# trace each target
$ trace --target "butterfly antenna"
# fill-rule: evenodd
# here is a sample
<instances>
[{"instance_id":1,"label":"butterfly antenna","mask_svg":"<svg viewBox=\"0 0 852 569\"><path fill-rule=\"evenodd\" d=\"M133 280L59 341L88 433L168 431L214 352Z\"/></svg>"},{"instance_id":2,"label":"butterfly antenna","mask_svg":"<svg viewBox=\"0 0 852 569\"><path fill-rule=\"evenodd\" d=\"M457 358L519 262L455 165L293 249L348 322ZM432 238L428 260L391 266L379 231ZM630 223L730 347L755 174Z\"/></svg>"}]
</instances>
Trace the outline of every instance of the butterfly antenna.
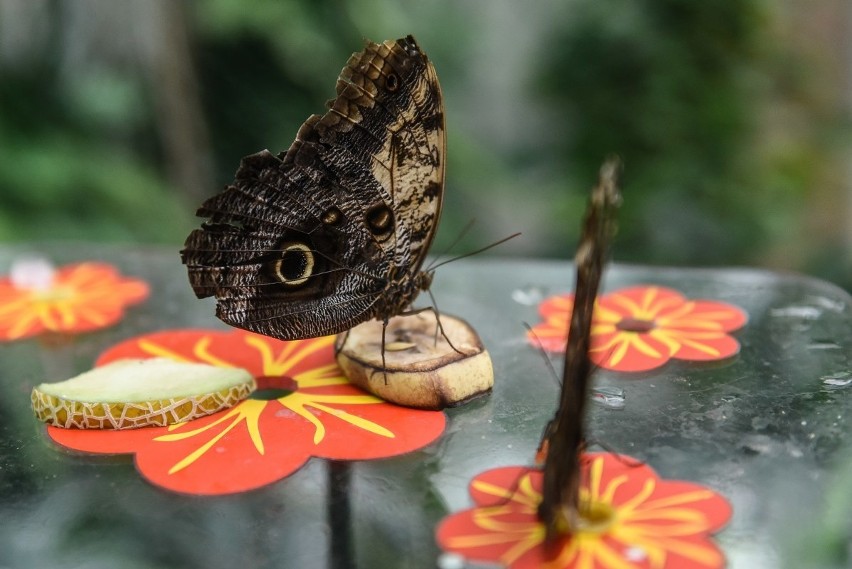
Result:
<instances>
[{"instance_id":1,"label":"butterfly antenna","mask_svg":"<svg viewBox=\"0 0 852 569\"><path fill-rule=\"evenodd\" d=\"M588 446L595 445L600 447L613 456L620 463L630 468L636 468L647 464L643 461L635 459L620 454L609 445L593 438L589 437L587 440Z\"/></svg>"},{"instance_id":2,"label":"butterfly antenna","mask_svg":"<svg viewBox=\"0 0 852 569\"><path fill-rule=\"evenodd\" d=\"M439 267L447 264L456 261L475 255L482 253L521 235L521 232L517 232L477 250L454 257L433 265L429 270L433 271Z\"/></svg>"},{"instance_id":3,"label":"butterfly antenna","mask_svg":"<svg viewBox=\"0 0 852 569\"><path fill-rule=\"evenodd\" d=\"M556 423L555 415L546 425L542 432L538 446L535 455L535 460L536 464L540 465L544 464L548 451L548 439L552 436ZM538 346L538 351L541 355L550 373L550 375L557 387L561 387L561 382L551 361L543 347L541 340L532 328L527 322L523 322L523 325L532 336Z\"/></svg>"},{"instance_id":4,"label":"butterfly antenna","mask_svg":"<svg viewBox=\"0 0 852 569\"><path fill-rule=\"evenodd\" d=\"M531 334L537 345L538 350L550 372L550 376L558 387L561 386L561 382L554 366L543 347L543 344L538 336L532 328L526 321L522 323L527 330L529 334Z\"/></svg>"},{"instance_id":5,"label":"butterfly antenna","mask_svg":"<svg viewBox=\"0 0 852 569\"><path fill-rule=\"evenodd\" d=\"M528 332L532 335L545 362L550 371L550 375L558 386L562 386L562 382L560 379L552 362L548 356L546 351L543 347L543 343L529 324L523 321L523 325L527 328ZM590 364L590 375L594 375L598 370L602 369L602 365L598 363L592 362ZM606 352L607 356L604 361L615 351L616 347L612 347Z\"/></svg>"},{"instance_id":6,"label":"butterfly antenna","mask_svg":"<svg viewBox=\"0 0 852 569\"><path fill-rule=\"evenodd\" d=\"M431 270L434 264L438 262L443 257L449 254L449 253L469 232L475 224L475 219L471 219L462 229L445 250L434 258L425 269L427 272Z\"/></svg>"},{"instance_id":7,"label":"butterfly antenna","mask_svg":"<svg viewBox=\"0 0 852 569\"><path fill-rule=\"evenodd\" d=\"M540 339L532 327L524 321L523 324L538 346L538 350L548 368L550 376L558 387L561 387L562 383L551 360L547 354ZM552 434L555 427L555 418L549 421L543 430L539 445L536 452L536 462L542 465L547 454L547 440ZM600 446L618 458L623 458L613 451L608 450L611 448L595 439L584 435L586 443ZM600 364L592 363L590 373L592 375L602 367ZM615 348L613 346L608 352L610 355ZM624 464L630 464L629 462L623 461Z\"/></svg>"}]
</instances>

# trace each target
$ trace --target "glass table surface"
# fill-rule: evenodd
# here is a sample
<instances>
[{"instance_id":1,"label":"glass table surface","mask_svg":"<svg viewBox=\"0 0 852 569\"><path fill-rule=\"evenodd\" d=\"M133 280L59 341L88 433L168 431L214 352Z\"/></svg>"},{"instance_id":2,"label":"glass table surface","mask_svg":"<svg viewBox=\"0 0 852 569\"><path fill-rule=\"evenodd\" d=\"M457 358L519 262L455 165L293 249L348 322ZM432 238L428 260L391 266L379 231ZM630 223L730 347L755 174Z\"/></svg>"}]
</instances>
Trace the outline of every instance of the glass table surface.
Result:
<instances>
[{"instance_id":1,"label":"glass table surface","mask_svg":"<svg viewBox=\"0 0 852 569\"><path fill-rule=\"evenodd\" d=\"M90 368L100 351L136 334L172 328L228 328L214 317L214 301L195 299L176 250L72 243L0 247L0 272L6 275L14 258L37 252L59 265L82 260L103 260L151 283L152 295L114 327L75 336L72 342L52 343L36 339L0 343L0 568L152 568L315 567L416 568L452 565L435 544L434 528L444 516L471 506L467 485L474 475L497 466L530 465L543 428L555 411L559 388L541 353L527 342L524 323L536 324L540 299L572 290L574 275L569 262L494 258L466 259L441 267L431 288L441 311L463 317L478 330L493 359L495 378L493 393L447 412L448 426L442 438L422 450L394 458L341 464L315 459L283 481L235 496L205 497L174 494L148 484L136 473L130 455L94 456L64 451L50 442L30 411L29 392L38 383L68 378ZM642 283L673 287L689 298L713 299L737 305L749 313L749 323L734 335L742 345L739 355L720 363L670 362L658 370L636 374L596 370L594 386L624 392L624 408L590 405L588 433L610 449L647 462L664 478L689 480L713 488L733 503L734 518L715 538L734 569L775 568L805 558L839 563L832 531L849 539L852 514L833 519L839 500L852 509L852 450L848 420L852 406L852 298L831 284L803 276L748 269L684 269L614 264L603 280L603 292Z\"/></svg>"}]
</instances>

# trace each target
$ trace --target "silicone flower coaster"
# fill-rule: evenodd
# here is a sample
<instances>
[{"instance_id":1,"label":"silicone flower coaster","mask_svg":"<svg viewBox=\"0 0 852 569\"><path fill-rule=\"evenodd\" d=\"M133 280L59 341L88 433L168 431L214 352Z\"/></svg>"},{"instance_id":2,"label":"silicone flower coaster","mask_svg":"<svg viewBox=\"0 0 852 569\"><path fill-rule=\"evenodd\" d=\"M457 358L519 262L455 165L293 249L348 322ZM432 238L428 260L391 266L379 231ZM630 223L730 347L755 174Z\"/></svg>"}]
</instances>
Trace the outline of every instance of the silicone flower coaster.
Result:
<instances>
[{"instance_id":1,"label":"silicone flower coaster","mask_svg":"<svg viewBox=\"0 0 852 569\"><path fill-rule=\"evenodd\" d=\"M78 333L106 327L117 323L123 316L126 307L140 302L147 298L150 289L144 281L121 276L116 268L107 264L87 262L64 266L56 270L45 261L31 260L16 263L10 276L0 278L0 341L9 341L30 337L47 332Z\"/></svg>"},{"instance_id":2,"label":"silicone flower coaster","mask_svg":"<svg viewBox=\"0 0 852 569\"><path fill-rule=\"evenodd\" d=\"M596 303L592 326L590 357L594 364L606 369L629 372L646 371L660 367L672 359L695 361L722 360L736 355L740 348L739 342L728 334L746 325L747 313L734 305L710 300L689 300L676 290L655 286L636 286L615 291L600 297ZM565 351L568 324L573 306L573 294L548 297L538 307L544 321L534 326L527 336L531 342L553 352Z\"/></svg>"},{"instance_id":3,"label":"silicone flower coaster","mask_svg":"<svg viewBox=\"0 0 852 569\"><path fill-rule=\"evenodd\" d=\"M436 532L437 542L442 549L475 561L498 563L512 569L546 568L551 569L717 569L724 566L724 556L709 536L723 527L732 515L731 506L723 497L709 489L689 482L663 480L647 465L636 465L631 459L610 454L590 453L584 455L582 464L581 501L582 528L564 536L547 548L544 543L545 529L536 516L541 497L542 471L525 467L508 467L489 470L475 477L468 488L476 507L450 515L442 521Z\"/></svg>"},{"instance_id":4,"label":"silicone flower coaster","mask_svg":"<svg viewBox=\"0 0 852 569\"><path fill-rule=\"evenodd\" d=\"M137 337L113 346L98 359L98 365L126 357L166 357L179 360L245 368L257 378L259 388L255 395L229 410L169 427L154 427L119 431L62 429L48 426L48 434L56 443L72 449L95 453L135 453L136 466L143 477L156 485L177 492L212 495L242 492L281 480L298 470L311 456L339 460L358 460L390 457L420 449L440 437L446 424L443 412L414 410L389 404L350 385L335 362L332 336L291 342L284 342L244 331L171 330Z\"/></svg>"}]
</instances>

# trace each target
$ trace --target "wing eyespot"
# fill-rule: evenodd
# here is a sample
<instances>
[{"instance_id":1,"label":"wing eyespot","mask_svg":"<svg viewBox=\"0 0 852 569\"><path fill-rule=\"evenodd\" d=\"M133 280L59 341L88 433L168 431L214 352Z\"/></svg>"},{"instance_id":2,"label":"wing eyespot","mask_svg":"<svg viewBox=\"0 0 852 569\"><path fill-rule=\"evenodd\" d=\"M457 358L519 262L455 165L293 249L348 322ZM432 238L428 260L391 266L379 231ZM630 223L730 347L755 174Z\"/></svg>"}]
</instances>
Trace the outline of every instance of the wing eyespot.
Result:
<instances>
[{"instance_id":1,"label":"wing eyespot","mask_svg":"<svg viewBox=\"0 0 852 569\"><path fill-rule=\"evenodd\" d=\"M367 210L365 217L366 222L369 229L374 236L382 238L387 236L393 231L394 225L393 213L386 204L380 203Z\"/></svg>"},{"instance_id":2,"label":"wing eyespot","mask_svg":"<svg viewBox=\"0 0 852 569\"><path fill-rule=\"evenodd\" d=\"M390 73L385 80L385 85L386 89L390 92L395 92L399 89L400 83L399 76L395 73Z\"/></svg>"},{"instance_id":3,"label":"wing eyespot","mask_svg":"<svg viewBox=\"0 0 852 569\"><path fill-rule=\"evenodd\" d=\"M339 225L343 220L343 214L337 207L333 206L329 208L322 214L321 219L322 223L329 226L335 226Z\"/></svg>"},{"instance_id":4,"label":"wing eyespot","mask_svg":"<svg viewBox=\"0 0 852 569\"><path fill-rule=\"evenodd\" d=\"M273 274L281 283L289 287L299 287L305 284L313 274L315 262L314 255L311 249L303 243L294 242L284 244L282 247L281 257L273 262Z\"/></svg>"}]
</instances>

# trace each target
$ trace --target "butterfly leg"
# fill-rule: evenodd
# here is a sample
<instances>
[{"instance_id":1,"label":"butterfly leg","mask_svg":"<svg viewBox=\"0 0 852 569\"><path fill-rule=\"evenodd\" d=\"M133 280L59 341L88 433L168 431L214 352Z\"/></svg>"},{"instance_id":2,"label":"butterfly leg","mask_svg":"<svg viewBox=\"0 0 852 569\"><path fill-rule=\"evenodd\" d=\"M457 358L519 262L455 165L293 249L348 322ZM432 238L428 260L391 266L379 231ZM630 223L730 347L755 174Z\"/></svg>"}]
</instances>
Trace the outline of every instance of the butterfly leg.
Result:
<instances>
[{"instance_id":1,"label":"butterfly leg","mask_svg":"<svg viewBox=\"0 0 852 569\"><path fill-rule=\"evenodd\" d=\"M431 291L432 290L427 289L427 293L428 293L432 302L432 306L422 308L403 312L401 316L407 316L419 314L427 311L431 311L435 314L437 326L436 327L434 343L437 345L437 340L439 333L447 342L453 351L460 355L466 355L456 348L445 332L441 322L440 312L437 308L434 296Z\"/></svg>"},{"instance_id":2,"label":"butterfly leg","mask_svg":"<svg viewBox=\"0 0 852 569\"><path fill-rule=\"evenodd\" d=\"M444 331L443 327L440 320L440 313L432 306L419 309L402 312L399 316L411 316L430 311L436 315L436 321L437 325L435 335L435 345L437 345L437 338L439 333L447 342L450 347L457 353L461 355L466 355L455 347Z\"/></svg>"},{"instance_id":3,"label":"butterfly leg","mask_svg":"<svg viewBox=\"0 0 852 569\"><path fill-rule=\"evenodd\" d=\"M342 351L348 340L351 330L352 329L347 329L343 334L343 338L341 342L340 343L340 350L337 351Z\"/></svg>"},{"instance_id":4,"label":"butterfly leg","mask_svg":"<svg viewBox=\"0 0 852 569\"><path fill-rule=\"evenodd\" d=\"M452 343L449 338L445 333L441 321L440 316L440 312L437 306L437 303L433 294L430 289L427 289L427 292L430 298L432 305L432 309L436 316L437 326L435 338L435 344L437 344L437 332L440 331L441 335L445 338L450 347L458 354L463 355Z\"/></svg>"}]
</instances>

